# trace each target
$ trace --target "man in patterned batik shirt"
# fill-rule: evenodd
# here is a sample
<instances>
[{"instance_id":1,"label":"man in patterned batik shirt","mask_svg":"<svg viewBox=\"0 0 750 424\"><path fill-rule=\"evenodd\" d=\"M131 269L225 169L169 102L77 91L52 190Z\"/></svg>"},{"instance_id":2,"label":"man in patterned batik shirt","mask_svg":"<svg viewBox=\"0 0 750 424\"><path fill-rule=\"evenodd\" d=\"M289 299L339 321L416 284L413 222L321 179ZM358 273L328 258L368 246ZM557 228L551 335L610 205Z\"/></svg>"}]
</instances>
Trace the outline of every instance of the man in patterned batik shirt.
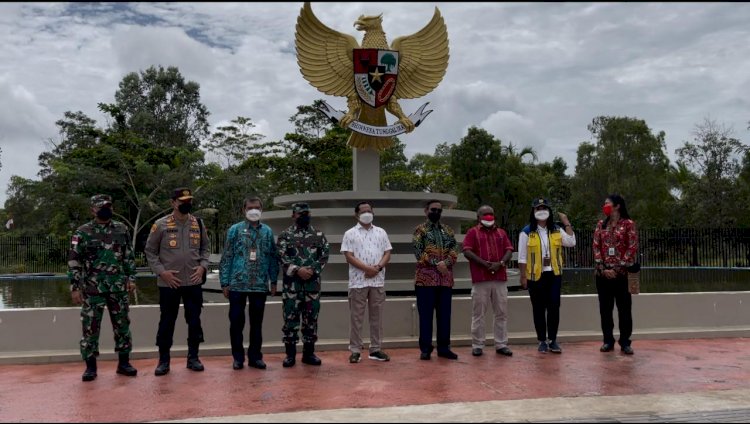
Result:
<instances>
[{"instance_id":1,"label":"man in patterned batik shirt","mask_svg":"<svg viewBox=\"0 0 750 424\"><path fill-rule=\"evenodd\" d=\"M457 259L457 243L452 229L440 222L442 211L441 201L431 200L425 204L425 214L428 220L415 228L413 236L413 247L417 261L415 279L415 289L420 327L419 335L420 359L429 361L432 352L433 312L436 316L437 326L437 349L439 357L456 360L458 356L450 350L450 332L452 289L454 282L452 271Z\"/></svg>"},{"instance_id":2,"label":"man in patterned batik shirt","mask_svg":"<svg viewBox=\"0 0 750 424\"><path fill-rule=\"evenodd\" d=\"M354 209L358 223L343 235L341 250L349 264L348 298L350 310L350 363L358 363L361 359L361 352L364 346L361 337L362 327L366 305L369 312L370 338L369 358L378 361L389 361L390 357L381 350L383 334L382 318L386 295L384 286L385 280L385 267L389 261L392 247L385 230L372 224L374 216L371 204L367 202L360 202Z\"/></svg>"}]
</instances>

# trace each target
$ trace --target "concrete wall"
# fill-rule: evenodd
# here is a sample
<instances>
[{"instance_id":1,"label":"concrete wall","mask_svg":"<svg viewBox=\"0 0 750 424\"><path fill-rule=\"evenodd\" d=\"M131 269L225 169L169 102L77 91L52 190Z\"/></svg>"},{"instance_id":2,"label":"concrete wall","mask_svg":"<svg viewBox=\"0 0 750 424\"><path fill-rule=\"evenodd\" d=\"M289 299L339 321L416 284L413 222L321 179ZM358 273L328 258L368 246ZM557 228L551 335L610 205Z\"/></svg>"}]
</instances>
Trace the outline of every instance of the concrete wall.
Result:
<instances>
[{"instance_id":1,"label":"concrete wall","mask_svg":"<svg viewBox=\"0 0 750 424\"><path fill-rule=\"evenodd\" d=\"M634 340L651 338L750 337L750 292L640 294L633 297ZM80 360L78 345L81 333L79 308L0 309L0 363L36 363ZM597 295L565 295L562 300L559 341L601 340ZM392 297L386 302L384 319L386 347L417 347L418 321L414 297ZM319 322L319 350L346 349L348 344L348 305L346 299L323 299ZM202 317L206 343L202 345L202 355L229 355L228 304L205 304ZM135 351L133 357L156 357L155 337L159 316L159 305L132 306L131 317ZM510 344L535 343L530 301L527 294L509 297L509 328ZM455 296L453 300L452 331L452 346L470 346L471 299L467 296ZM264 353L284 351L281 341L282 319L280 297L275 297L267 303L264 324ZM100 350L103 358L114 358L111 326L105 312L100 341ZM186 352L186 326L181 315L176 326L173 354L176 358ZM492 346L491 315L487 319L488 346Z\"/></svg>"}]
</instances>

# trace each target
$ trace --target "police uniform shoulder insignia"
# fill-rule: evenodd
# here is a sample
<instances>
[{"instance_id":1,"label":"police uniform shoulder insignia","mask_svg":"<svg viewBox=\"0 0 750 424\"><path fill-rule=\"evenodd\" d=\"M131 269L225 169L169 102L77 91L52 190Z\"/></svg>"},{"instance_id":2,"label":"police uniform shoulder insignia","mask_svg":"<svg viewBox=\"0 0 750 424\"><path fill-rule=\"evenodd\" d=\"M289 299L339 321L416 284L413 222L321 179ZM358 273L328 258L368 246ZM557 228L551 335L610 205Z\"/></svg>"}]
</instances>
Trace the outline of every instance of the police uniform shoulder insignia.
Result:
<instances>
[{"instance_id":1,"label":"police uniform shoulder insignia","mask_svg":"<svg viewBox=\"0 0 750 424\"><path fill-rule=\"evenodd\" d=\"M153 233L157 230L158 227L157 224L154 223L151 228L150 232Z\"/></svg>"}]
</instances>

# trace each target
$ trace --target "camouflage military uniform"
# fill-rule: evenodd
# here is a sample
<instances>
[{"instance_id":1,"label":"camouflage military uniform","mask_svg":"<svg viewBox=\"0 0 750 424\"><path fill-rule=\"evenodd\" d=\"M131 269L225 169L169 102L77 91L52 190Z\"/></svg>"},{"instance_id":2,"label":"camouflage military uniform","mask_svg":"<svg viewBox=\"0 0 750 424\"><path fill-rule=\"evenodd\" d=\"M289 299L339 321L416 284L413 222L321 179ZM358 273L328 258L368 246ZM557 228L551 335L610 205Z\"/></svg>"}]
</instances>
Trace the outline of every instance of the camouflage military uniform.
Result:
<instances>
[{"instance_id":1,"label":"camouflage military uniform","mask_svg":"<svg viewBox=\"0 0 750 424\"><path fill-rule=\"evenodd\" d=\"M99 355L99 338L104 306L108 309L114 332L116 353L130 353L132 349L132 338L130 330L128 284L135 281L136 270L134 257L127 228L120 222L113 220L106 224L100 224L93 220L78 228L72 237L68 261L69 270L68 274L71 284L71 291L81 291L83 299L81 314L83 336L80 342L80 349L83 360Z\"/></svg>"},{"instance_id":2,"label":"camouflage military uniform","mask_svg":"<svg viewBox=\"0 0 750 424\"><path fill-rule=\"evenodd\" d=\"M329 254L329 245L324 234L310 225L304 228L293 225L281 233L278 238L277 244L283 272L283 290L282 295L283 305L284 325L282 330L284 335L283 340L285 344L297 344L301 320L303 343L315 343L317 339L317 323L320 305L321 273L328 260ZM297 268L310 266L314 270L314 274L309 280L304 280L296 274ZM294 211L298 212L296 206Z\"/></svg>"}]
</instances>

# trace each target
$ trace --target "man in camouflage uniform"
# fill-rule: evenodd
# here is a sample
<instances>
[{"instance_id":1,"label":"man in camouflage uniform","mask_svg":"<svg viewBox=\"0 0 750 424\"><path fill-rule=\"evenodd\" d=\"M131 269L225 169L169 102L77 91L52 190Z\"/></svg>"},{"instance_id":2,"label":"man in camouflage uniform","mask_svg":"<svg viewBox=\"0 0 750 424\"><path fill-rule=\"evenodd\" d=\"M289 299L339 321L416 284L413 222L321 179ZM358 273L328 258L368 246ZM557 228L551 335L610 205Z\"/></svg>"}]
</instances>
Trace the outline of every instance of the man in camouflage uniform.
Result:
<instances>
[{"instance_id":1,"label":"man in camouflage uniform","mask_svg":"<svg viewBox=\"0 0 750 424\"><path fill-rule=\"evenodd\" d=\"M136 270L134 257L127 228L121 223L112 219L112 201L110 196L101 194L92 197L90 203L95 219L79 227L72 237L68 260L71 295L74 304L82 304L81 315L83 336L80 342L80 350L87 367L82 376L82 381L93 381L97 375L96 357L99 353L99 338L104 306L108 309L114 332L115 344L115 351L119 353L119 361L116 373L134 377L138 372L129 362L129 354L132 349L132 338L130 330L128 291L135 291L135 278Z\"/></svg>"},{"instance_id":2,"label":"man in camouflage uniform","mask_svg":"<svg viewBox=\"0 0 750 424\"><path fill-rule=\"evenodd\" d=\"M282 294L284 322L283 330L286 356L283 362L283 367L293 367L296 361L296 346L301 319L302 326L303 348L302 362L311 365L321 365L321 361L314 353L314 345L317 340L317 323L320 306L321 273L329 258L329 245L324 234L310 225L310 209L308 203L295 203L292 207L294 224L280 234L277 243L283 274L283 290Z\"/></svg>"}]
</instances>

